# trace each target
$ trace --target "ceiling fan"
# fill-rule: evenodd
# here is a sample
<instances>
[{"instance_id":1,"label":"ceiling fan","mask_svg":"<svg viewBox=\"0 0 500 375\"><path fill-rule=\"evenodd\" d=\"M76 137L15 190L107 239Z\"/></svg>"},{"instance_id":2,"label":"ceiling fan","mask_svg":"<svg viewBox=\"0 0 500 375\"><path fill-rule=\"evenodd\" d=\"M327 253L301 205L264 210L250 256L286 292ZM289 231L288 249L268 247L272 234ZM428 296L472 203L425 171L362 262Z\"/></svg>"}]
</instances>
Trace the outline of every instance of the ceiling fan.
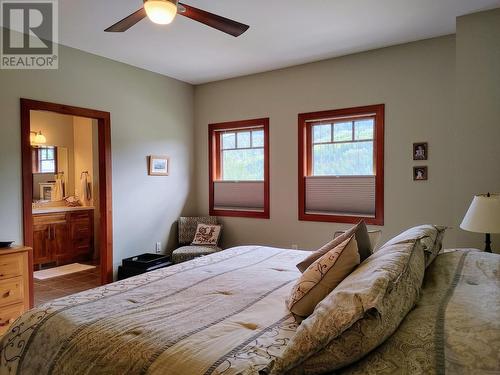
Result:
<instances>
[{"instance_id":1,"label":"ceiling fan","mask_svg":"<svg viewBox=\"0 0 500 375\"><path fill-rule=\"evenodd\" d=\"M169 24L175 19L176 13L231 35L237 37L244 33L249 27L249 26L209 12L178 2L178 0L144 0L144 6L140 9L106 29L105 32L123 32L127 30L143 19L147 17L153 22L159 24Z\"/></svg>"}]
</instances>

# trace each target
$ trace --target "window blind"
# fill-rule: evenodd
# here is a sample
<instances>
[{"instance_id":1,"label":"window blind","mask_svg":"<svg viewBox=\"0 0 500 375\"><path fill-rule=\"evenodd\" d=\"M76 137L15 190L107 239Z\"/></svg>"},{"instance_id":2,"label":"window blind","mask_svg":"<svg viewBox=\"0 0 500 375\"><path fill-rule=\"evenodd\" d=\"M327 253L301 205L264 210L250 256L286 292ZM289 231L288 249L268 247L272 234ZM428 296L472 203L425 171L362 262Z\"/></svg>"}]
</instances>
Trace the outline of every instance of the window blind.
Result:
<instances>
[{"instance_id":1,"label":"window blind","mask_svg":"<svg viewBox=\"0 0 500 375\"><path fill-rule=\"evenodd\" d=\"M305 177L306 193L306 213L316 213L338 215L350 215L371 217L375 217L375 176L311 176Z\"/></svg>"},{"instance_id":2,"label":"window blind","mask_svg":"<svg viewBox=\"0 0 500 375\"><path fill-rule=\"evenodd\" d=\"M227 209L236 210L245 210L264 211L264 182L258 181L244 181L240 182L230 181L214 181L214 208L221 210Z\"/></svg>"}]
</instances>

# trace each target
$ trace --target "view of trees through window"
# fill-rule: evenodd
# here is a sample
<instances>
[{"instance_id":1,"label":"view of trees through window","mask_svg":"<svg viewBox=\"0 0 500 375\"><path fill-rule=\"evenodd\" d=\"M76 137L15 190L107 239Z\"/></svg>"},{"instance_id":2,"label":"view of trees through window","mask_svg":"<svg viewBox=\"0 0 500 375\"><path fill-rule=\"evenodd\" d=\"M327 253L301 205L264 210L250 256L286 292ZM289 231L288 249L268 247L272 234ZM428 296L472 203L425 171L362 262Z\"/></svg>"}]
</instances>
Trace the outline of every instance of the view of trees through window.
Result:
<instances>
[{"instance_id":1,"label":"view of trees through window","mask_svg":"<svg viewBox=\"0 0 500 375\"><path fill-rule=\"evenodd\" d=\"M39 173L56 173L55 166L55 147L42 147L38 149L39 157L38 156L39 162Z\"/></svg>"},{"instance_id":2,"label":"view of trees through window","mask_svg":"<svg viewBox=\"0 0 500 375\"><path fill-rule=\"evenodd\" d=\"M221 155L221 179L225 181L264 181L264 129L248 129L250 130L226 131L220 133Z\"/></svg>"},{"instance_id":3,"label":"view of trees through window","mask_svg":"<svg viewBox=\"0 0 500 375\"><path fill-rule=\"evenodd\" d=\"M333 176L374 175L374 119L370 119L350 120L344 120L330 123L312 124L312 176Z\"/></svg>"}]
</instances>

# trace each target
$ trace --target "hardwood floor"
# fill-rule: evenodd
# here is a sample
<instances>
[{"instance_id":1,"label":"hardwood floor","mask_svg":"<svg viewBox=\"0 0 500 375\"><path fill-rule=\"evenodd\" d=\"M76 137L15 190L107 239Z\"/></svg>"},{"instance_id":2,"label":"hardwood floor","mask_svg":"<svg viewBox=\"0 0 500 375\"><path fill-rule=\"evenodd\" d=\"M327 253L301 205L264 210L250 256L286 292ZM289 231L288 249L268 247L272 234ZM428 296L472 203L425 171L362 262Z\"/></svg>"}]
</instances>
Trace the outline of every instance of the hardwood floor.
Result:
<instances>
[{"instance_id":1,"label":"hardwood floor","mask_svg":"<svg viewBox=\"0 0 500 375\"><path fill-rule=\"evenodd\" d=\"M98 265L96 268L71 274L45 280L40 280L34 279L34 303L35 307L52 300L93 288L101 285L100 267Z\"/></svg>"}]
</instances>

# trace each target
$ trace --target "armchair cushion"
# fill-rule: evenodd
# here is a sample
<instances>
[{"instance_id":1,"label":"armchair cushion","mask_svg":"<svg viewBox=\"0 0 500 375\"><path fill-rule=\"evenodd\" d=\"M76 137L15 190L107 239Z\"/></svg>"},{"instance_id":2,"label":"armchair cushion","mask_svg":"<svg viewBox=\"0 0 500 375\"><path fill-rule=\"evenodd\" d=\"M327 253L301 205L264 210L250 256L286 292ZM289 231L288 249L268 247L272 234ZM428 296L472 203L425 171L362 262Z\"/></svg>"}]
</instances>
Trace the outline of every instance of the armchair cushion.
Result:
<instances>
[{"instance_id":1,"label":"armchair cushion","mask_svg":"<svg viewBox=\"0 0 500 375\"><path fill-rule=\"evenodd\" d=\"M214 246L183 246L173 251L172 256L172 263L176 264L191 260L195 258L212 254L222 250L221 248Z\"/></svg>"}]
</instances>

